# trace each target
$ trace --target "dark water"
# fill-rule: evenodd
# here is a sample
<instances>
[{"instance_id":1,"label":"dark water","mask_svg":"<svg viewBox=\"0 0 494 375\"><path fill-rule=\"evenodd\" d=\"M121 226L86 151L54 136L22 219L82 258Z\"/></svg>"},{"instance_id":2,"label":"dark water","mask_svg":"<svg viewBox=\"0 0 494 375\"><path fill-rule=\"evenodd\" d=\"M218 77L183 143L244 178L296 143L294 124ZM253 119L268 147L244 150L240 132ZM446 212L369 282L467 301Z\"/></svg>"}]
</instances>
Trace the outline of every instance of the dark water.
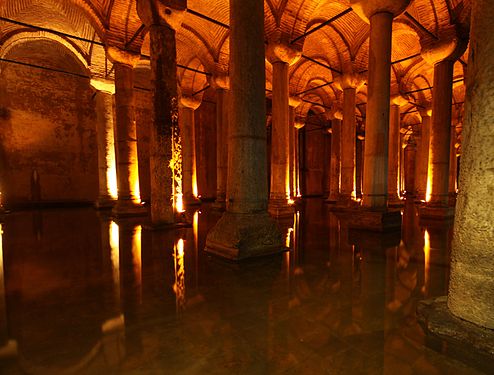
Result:
<instances>
[{"instance_id":1,"label":"dark water","mask_svg":"<svg viewBox=\"0 0 494 375\"><path fill-rule=\"evenodd\" d=\"M113 221L91 209L28 211L8 215L3 224L3 265L0 283L0 374L100 374L115 373L156 374L292 373L297 374L475 374L474 370L424 348L424 335L414 316L417 303L420 299L447 294L451 226L420 227L414 205L405 207L402 235L376 235L350 230L318 200L305 201L292 221L281 224L291 250L279 256L236 264L228 263L203 253L205 236L219 216L206 205L192 217L194 228L165 232L152 232L129 220Z\"/></svg>"}]
</instances>

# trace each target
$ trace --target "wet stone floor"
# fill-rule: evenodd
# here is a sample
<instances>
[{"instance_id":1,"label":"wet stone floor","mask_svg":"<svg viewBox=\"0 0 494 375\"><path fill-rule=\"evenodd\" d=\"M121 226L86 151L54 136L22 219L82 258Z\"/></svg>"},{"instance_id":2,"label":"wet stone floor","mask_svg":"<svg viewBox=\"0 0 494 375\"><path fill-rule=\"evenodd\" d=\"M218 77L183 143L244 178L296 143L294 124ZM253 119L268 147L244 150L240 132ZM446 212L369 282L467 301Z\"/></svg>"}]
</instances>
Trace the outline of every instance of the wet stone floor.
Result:
<instances>
[{"instance_id":1,"label":"wet stone floor","mask_svg":"<svg viewBox=\"0 0 494 375\"><path fill-rule=\"evenodd\" d=\"M418 300L446 294L448 280L451 226L420 227L414 205L407 205L404 211L402 235L378 236L348 229L346 224L330 213L320 199L303 201L293 220L280 223L289 251L277 256L234 264L210 256L203 251L206 234L220 215L204 204L199 212L190 214L192 228L155 233L133 220L114 220L90 208L17 212L8 215L3 222L0 272L0 374L307 374L479 374L474 369L425 348L425 336L416 320L415 312Z\"/></svg>"}]
</instances>

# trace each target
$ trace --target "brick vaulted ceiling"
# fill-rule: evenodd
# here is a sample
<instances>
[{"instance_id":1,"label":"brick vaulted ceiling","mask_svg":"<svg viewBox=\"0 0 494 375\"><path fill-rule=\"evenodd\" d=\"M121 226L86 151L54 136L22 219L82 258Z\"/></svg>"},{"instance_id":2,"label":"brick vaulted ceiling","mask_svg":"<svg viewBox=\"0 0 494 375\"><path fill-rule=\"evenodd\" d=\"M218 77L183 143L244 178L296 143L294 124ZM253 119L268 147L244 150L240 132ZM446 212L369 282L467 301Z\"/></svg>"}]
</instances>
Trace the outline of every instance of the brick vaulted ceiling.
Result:
<instances>
[{"instance_id":1,"label":"brick vaulted ceiling","mask_svg":"<svg viewBox=\"0 0 494 375\"><path fill-rule=\"evenodd\" d=\"M3 56L18 43L37 38L49 38L65 45L75 53L93 75L107 74L109 63L106 58L105 47L111 45L149 56L149 37L136 12L136 0L0 0L0 16L23 23L18 25L0 20L0 54ZM393 27L393 40L392 61L406 60L393 64L392 73L392 93L403 93L431 87L433 68L420 57L421 44L433 35L441 37L442 31L454 25L464 33L468 26L469 0L412 0L406 13L396 18ZM369 26L354 11L349 11L325 27L296 42L305 57L299 60L291 69L290 90L292 94L302 93L308 89L330 83L340 74L351 71L361 74L364 79L367 71ZM228 74L229 28L229 0L188 0L188 8L193 11L186 14L182 26L177 35L178 63L213 74ZM348 9L350 4L349 0L265 0L265 32L267 41L281 35L285 40L291 41ZM342 95L335 83L310 91L302 95L307 100L328 107ZM199 79L183 72L178 75L182 81L182 89L194 91L207 83L205 79ZM410 101L426 102L431 100L431 90L425 90L410 94ZM462 79L467 53L455 66L455 80ZM464 93L463 85L460 81L455 85L454 92L455 102L462 102ZM25 25L33 25L81 38L76 39L30 28ZM271 65L267 63L267 89L271 84ZM359 101L365 102L365 85L359 95ZM196 12L217 21L211 22L194 14ZM310 106L305 105L298 109L306 113ZM359 106L361 114L365 114L365 106Z\"/></svg>"}]
</instances>

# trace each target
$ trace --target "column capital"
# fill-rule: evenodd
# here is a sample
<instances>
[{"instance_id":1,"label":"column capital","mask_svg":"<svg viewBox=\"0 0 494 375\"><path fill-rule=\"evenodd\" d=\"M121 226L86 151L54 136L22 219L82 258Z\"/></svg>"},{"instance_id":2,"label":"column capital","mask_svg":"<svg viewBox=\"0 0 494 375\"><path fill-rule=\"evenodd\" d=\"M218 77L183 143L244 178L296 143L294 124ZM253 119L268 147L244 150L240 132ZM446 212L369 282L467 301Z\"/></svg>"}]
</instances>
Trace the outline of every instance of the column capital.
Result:
<instances>
[{"instance_id":1,"label":"column capital","mask_svg":"<svg viewBox=\"0 0 494 375\"><path fill-rule=\"evenodd\" d=\"M147 27L154 26L166 26L176 30L181 26L187 7L187 0L137 0L137 12L141 20Z\"/></svg>"},{"instance_id":2,"label":"column capital","mask_svg":"<svg viewBox=\"0 0 494 375\"><path fill-rule=\"evenodd\" d=\"M134 68L140 60L140 56L134 53L111 46L107 46L107 54L109 59L113 64L117 63L128 66Z\"/></svg>"},{"instance_id":3,"label":"column capital","mask_svg":"<svg viewBox=\"0 0 494 375\"><path fill-rule=\"evenodd\" d=\"M297 108L302 102L301 98L297 96L289 96L289 106L293 108Z\"/></svg>"},{"instance_id":4,"label":"column capital","mask_svg":"<svg viewBox=\"0 0 494 375\"><path fill-rule=\"evenodd\" d=\"M301 57L302 53L301 49L298 48L291 45L287 42L281 41L269 41L266 50L266 56L269 62L272 64L279 62L287 63L288 65L292 65L296 63Z\"/></svg>"},{"instance_id":5,"label":"column capital","mask_svg":"<svg viewBox=\"0 0 494 375\"><path fill-rule=\"evenodd\" d=\"M107 80L102 78L91 78L90 84L92 88L99 92L104 92L110 94L115 94L115 85L114 81Z\"/></svg>"},{"instance_id":6,"label":"column capital","mask_svg":"<svg viewBox=\"0 0 494 375\"><path fill-rule=\"evenodd\" d=\"M333 105L331 109L325 113L327 113L327 115L328 119L332 121L333 120L343 120L343 114L341 109L336 106Z\"/></svg>"},{"instance_id":7,"label":"column capital","mask_svg":"<svg viewBox=\"0 0 494 375\"><path fill-rule=\"evenodd\" d=\"M350 2L353 10L358 14L361 19L370 24L370 19L374 14L381 13L390 13L395 17L399 15L409 6L410 0L351 0Z\"/></svg>"},{"instance_id":8,"label":"column capital","mask_svg":"<svg viewBox=\"0 0 494 375\"><path fill-rule=\"evenodd\" d=\"M229 90L230 88L230 79L228 75L224 73L217 73L212 75L209 79L209 83L211 87L215 90Z\"/></svg>"},{"instance_id":9,"label":"column capital","mask_svg":"<svg viewBox=\"0 0 494 375\"><path fill-rule=\"evenodd\" d=\"M468 37L462 37L454 25L442 30L438 40L434 39L428 35L424 36L420 39L421 49L421 54L424 60L431 65L433 65L446 60L455 61L460 58L467 48L468 42Z\"/></svg>"},{"instance_id":10,"label":"column capital","mask_svg":"<svg viewBox=\"0 0 494 375\"><path fill-rule=\"evenodd\" d=\"M334 78L335 86L342 91L349 89L354 89L358 92L364 85L366 81L365 76L363 73L348 72Z\"/></svg>"},{"instance_id":11,"label":"column capital","mask_svg":"<svg viewBox=\"0 0 494 375\"><path fill-rule=\"evenodd\" d=\"M305 125L305 119L302 118L297 116L295 119L294 123L294 127L297 129L302 129Z\"/></svg>"},{"instance_id":12,"label":"column capital","mask_svg":"<svg viewBox=\"0 0 494 375\"><path fill-rule=\"evenodd\" d=\"M427 117L432 117L432 104L429 102L423 102L425 103L420 103L420 106L418 106L418 110L420 115L422 118Z\"/></svg>"},{"instance_id":13,"label":"column capital","mask_svg":"<svg viewBox=\"0 0 494 375\"><path fill-rule=\"evenodd\" d=\"M395 94L397 95L392 95L390 99L390 103L391 105L395 105L401 107L406 105L409 104L410 100L408 97L401 94Z\"/></svg>"},{"instance_id":14,"label":"column capital","mask_svg":"<svg viewBox=\"0 0 494 375\"><path fill-rule=\"evenodd\" d=\"M180 98L180 106L184 108L188 108L190 109L197 110L201 104L201 100L195 97L186 95L182 95Z\"/></svg>"}]
</instances>

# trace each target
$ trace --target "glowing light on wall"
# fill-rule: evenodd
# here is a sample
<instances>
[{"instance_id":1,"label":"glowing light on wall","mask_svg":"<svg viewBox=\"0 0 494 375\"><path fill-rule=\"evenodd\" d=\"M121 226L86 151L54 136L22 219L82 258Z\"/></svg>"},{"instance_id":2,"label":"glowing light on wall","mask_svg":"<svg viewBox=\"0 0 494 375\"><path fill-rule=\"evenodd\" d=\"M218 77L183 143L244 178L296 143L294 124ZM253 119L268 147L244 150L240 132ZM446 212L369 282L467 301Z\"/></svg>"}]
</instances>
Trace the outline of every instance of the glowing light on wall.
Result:
<instances>
[{"instance_id":1,"label":"glowing light on wall","mask_svg":"<svg viewBox=\"0 0 494 375\"><path fill-rule=\"evenodd\" d=\"M426 202L430 202L432 193L432 164L430 159L429 157L428 164L427 180L426 193Z\"/></svg>"},{"instance_id":2,"label":"glowing light on wall","mask_svg":"<svg viewBox=\"0 0 494 375\"><path fill-rule=\"evenodd\" d=\"M424 237L424 291L425 293L428 289L430 268L430 236L427 230L425 230Z\"/></svg>"},{"instance_id":3,"label":"glowing light on wall","mask_svg":"<svg viewBox=\"0 0 494 375\"><path fill-rule=\"evenodd\" d=\"M140 289L142 282L142 252L141 248L142 232L142 226L137 226L134 230L132 238L132 255L134 275L139 292L139 301L141 300Z\"/></svg>"},{"instance_id":4,"label":"glowing light on wall","mask_svg":"<svg viewBox=\"0 0 494 375\"><path fill-rule=\"evenodd\" d=\"M120 279L119 256L119 227L115 222L111 221L110 224L109 233L110 243L111 255L110 255L112 267L112 275L114 286L115 297L116 301L120 301Z\"/></svg>"},{"instance_id":5,"label":"glowing light on wall","mask_svg":"<svg viewBox=\"0 0 494 375\"><path fill-rule=\"evenodd\" d=\"M185 307L185 273L184 250L184 240L180 238L174 247L174 260L175 278L175 282L173 286L174 291L176 296L176 306L177 312L183 310Z\"/></svg>"}]
</instances>

